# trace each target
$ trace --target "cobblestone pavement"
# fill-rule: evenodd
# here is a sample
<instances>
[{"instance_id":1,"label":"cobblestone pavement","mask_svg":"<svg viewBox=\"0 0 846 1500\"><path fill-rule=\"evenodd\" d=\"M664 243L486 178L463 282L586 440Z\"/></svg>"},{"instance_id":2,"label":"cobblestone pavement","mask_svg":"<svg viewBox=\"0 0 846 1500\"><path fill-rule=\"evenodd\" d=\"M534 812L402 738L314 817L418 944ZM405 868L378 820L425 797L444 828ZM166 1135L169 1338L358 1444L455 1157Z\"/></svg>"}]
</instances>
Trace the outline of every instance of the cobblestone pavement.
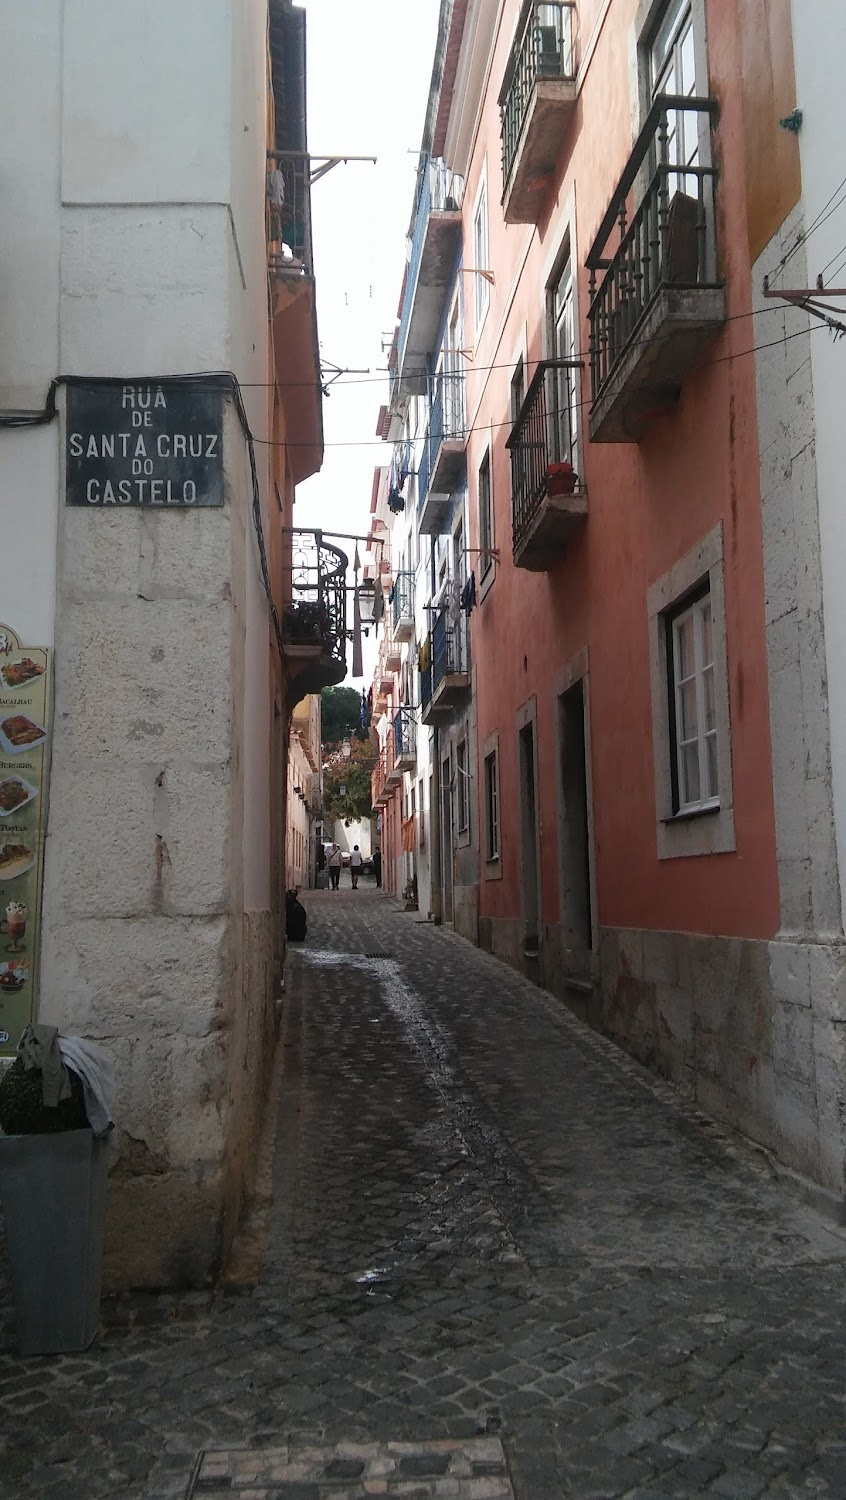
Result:
<instances>
[{"instance_id":1,"label":"cobblestone pavement","mask_svg":"<svg viewBox=\"0 0 846 1500\"><path fill-rule=\"evenodd\" d=\"M773 1181L764 1160L724 1135L542 993L494 960L364 888L308 896L310 939L289 959L283 1082L263 1277L251 1291L126 1300L106 1306L104 1331L85 1356L25 1361L0 1348L0 1495L3 1500L184 1500L185 1496L247 1500L354 1500L374 1494L490 1500L512 1493L519 1500L679 1497L846 1496L846 1239Z\"/></svg>"}]
</instances>

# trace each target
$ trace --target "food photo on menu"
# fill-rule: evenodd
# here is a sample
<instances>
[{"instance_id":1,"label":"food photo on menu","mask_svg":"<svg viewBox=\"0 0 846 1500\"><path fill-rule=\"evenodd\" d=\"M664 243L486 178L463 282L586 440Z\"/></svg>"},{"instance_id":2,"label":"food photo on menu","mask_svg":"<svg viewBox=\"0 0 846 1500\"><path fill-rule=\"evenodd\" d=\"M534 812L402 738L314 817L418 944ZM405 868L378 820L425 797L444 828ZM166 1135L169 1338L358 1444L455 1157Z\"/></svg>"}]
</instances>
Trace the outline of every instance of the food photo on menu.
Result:
<instances>
[{"instance_id":1,"label":"food photo on menu","mask_svg":"<svg viewBox=\"0 0 846 1500\"><path fill-rule=\"evenodd\" d=\"M47 731L44 726L35 722L24 714L14 714L0 720L0 743L8 754L17 754L36 748L47 740Z\"/></svg>"},{"instance_id":2,"label":"food photo on menu","mask_svg":"<svg viewBox=\"0 0 846 1500\"><path fill-rule=\"evenodd\" d=\"M7 817L11 814L21 809L38 796L38 790L22 777L16 776L8 776L0 780L0 818Z\"/></svg>"},{"instance_id":3,"label":"food photo on menu","mask_svg":"<svg viewBox=\"0 0 846 1500\"><path fill-rule=\"evenodd\" d=\"M37 663L31 657L25 656L18 661L4 664L0 669L0 677L7 688L18 688L36 679L45 673L47 665Z\"/></svg>"}]
</instances>

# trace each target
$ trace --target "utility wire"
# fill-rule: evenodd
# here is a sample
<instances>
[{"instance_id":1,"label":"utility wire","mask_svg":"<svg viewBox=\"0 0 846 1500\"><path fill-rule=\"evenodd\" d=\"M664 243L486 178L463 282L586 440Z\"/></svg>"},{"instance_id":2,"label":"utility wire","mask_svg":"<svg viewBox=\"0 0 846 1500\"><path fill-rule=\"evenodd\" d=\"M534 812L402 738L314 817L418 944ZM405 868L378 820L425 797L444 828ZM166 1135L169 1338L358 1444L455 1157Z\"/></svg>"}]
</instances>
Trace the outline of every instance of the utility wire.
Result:
<instances>
[{"instance_id":1,"label":"utility wire","mask_svg":"<svg viewBox=\"0 0 846 1500\"><path fill-rule=\"evenodd\" d=\"M783 271L792 258L816 230L821 227L846 200L846 191L830 209L829 207L846 186L846 176L844 178L821 209L809 227L799 235L794 245L781 260L778 274Z\"/></svg>"},{"instance_id":2,"label":"utility wire","mask_svg":"<svg viewBox=\"0 0 846 1500\"><path fill-rule=\"evenodd\" d=\"M49 424L58 414L55 402L58 386L76 383L113 385L116 378L125 379L130 377L79 377L61 376L52 381L44 408L30 410L0 412L0 428L23 428ZM222 383L238 380L234 373L224 370L212 370L186 374L160 374L155 377L142 377L146 381L160 381L165 380L190 382L199 389L218 389ZM323 389L320 379L303 381L237 381L241 392L249 390ZM374 376L339 381L333 386L333 390L362 385L385 385L385 373ZM724 320L726 324L781 310L778 306L768 306L729 316ZM484 364L470 364L469 368L475 373L487 373L497 370L514 368L513 361ZM652 340L632 341L632 348L639 342L648 343Z\"/></svg>"},{"instance_id":3,"label":"utility wire","mask_svg":"<svg viewBox=\"0 0 846 1500\"><path fill-rule=\"evenodd\" d=\"M820 322L764 343L754 345L747 349L702 361L693 367L692 373L726 362L731 362L769 348L785 344L792 339L809 336L812 332L827 325ZM324 448L354 448L373 447L384 448L386 440L375 438L366 440L341 440L324 442ZM510 418L502 422L486 422L463 429L461 434L462 438L476 432L502 428L514 428L514 420ZM549 416L563 415L593 405L593 397L575 402L559 411L548 412ZM310 445L290 440L283 442L255 437L254 441L262 446L297 447ZM644 340L645 344L653 340ZM509 365L502 368L514 368Z\"/></svg>"}]
</instances>

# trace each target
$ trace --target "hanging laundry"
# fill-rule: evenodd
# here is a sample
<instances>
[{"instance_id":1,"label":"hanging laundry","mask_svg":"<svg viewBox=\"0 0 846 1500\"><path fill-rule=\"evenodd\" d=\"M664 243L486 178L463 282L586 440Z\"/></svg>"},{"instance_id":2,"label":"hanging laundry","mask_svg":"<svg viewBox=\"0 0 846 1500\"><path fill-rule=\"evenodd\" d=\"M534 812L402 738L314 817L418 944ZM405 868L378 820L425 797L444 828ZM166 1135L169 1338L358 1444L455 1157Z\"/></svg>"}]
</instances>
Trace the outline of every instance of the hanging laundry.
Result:
<instances>
[{"instance_id":1,"label":"hanging laundry","mask_svg":"<svg viewBox=\"0 0 846 1500\"><path fill-rule=\"evenodd\" d=\"M476 603L476 592L475 575L472 571L462 590L460 598L460 608L468 617Z\"/></svg>"}]
</instances>

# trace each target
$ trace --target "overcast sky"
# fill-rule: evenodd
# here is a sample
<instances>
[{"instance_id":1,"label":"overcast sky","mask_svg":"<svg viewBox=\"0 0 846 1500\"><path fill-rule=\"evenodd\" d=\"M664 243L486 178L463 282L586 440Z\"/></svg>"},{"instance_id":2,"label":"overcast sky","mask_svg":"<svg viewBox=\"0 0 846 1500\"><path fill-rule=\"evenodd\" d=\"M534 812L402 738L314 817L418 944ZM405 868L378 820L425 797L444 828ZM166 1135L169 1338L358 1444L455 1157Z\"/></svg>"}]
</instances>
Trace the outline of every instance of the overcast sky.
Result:
<instances>
[{"instance_id":1,"label":"overcast sky","mask_svg":"<svg viewBox=\"0 0 846 1500\"><path fill-rule=\"evenodd\" d=\"M337 166L314 187L312 205L321 359L341 367L368 370L369 374L340 377L324 404L326 451L322 472L298 488L294 524L348 532L367 532L373 468L388 461L390 449L374 438L379 406L388 398L382 335L392 336L404 269L405 239L411 213L418 153L422 136L435 44L440 0L308 0L309 148L312 154L377 156L377 165L356 162ZM372 674L372 651L365 652L367 682ZM352 558L354 543L340 543Z\"/></svg>"}]
</instances>

